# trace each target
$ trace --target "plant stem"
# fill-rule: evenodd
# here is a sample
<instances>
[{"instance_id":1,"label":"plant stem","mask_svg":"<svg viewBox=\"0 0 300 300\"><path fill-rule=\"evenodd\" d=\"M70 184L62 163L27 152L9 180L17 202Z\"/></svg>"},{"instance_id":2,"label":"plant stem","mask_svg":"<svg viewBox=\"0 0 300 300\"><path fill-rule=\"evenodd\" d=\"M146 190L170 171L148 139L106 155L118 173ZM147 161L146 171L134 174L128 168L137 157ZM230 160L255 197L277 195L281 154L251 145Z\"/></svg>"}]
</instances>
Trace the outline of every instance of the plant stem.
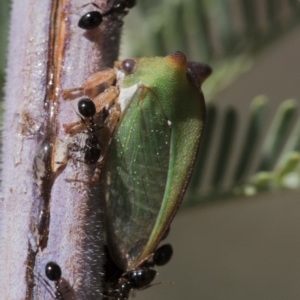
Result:
<instances>
[{"instance_id":1,"label":"plant stem","mask_svg":"<svg viewBox=\"0 0 300 300\"><path fill-rule=\"evenodd\" d=\"M62 125L79 120L72 102L62 100L62 89L79 87L85 79L100 69L111 66L117 58L120 36L119 22L107 16L99 27L88 32L77 27L77 22L81 16L91 9L90 5L82 7L85 3L79 0L13 0L12 8L7 74L7 82L5 90L5 110L3 132L2 165L2 199L0 203L0 281L1 299L52 299L56 291L54 287L51 294L44 281L48 281L44 274L45 265L49 261L56 261L62 269L62 277L69 287L62 291L64 299L97 299L101 298L102 242L102 219L98 184L91 189L82 182L69 182L65 179L80 178L91 172L89 166L66 159L69 142ZM101 8L105 10L106 0L93 1Z\"/></svg>"}]
</instances>

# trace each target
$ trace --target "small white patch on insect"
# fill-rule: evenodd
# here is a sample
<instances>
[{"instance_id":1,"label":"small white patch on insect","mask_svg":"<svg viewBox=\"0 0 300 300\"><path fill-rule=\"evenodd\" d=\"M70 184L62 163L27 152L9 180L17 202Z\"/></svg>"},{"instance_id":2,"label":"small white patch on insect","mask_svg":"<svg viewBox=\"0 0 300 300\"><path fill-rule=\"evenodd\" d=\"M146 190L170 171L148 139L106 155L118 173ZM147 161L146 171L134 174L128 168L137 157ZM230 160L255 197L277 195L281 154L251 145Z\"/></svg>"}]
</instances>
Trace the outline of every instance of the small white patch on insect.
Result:
<instances>
[{"instance_id":1,"label":"small white patch on insect","mask_svg":"<svg viewBox=\"0 0 300 300\"><path fill-rule=\"evenodd\" d=\"M172 126L172 122L169 120L167 120L167 124L169 125L170 128Z\"/></svg>"},{"instance_id":2,"label":"small white patch on insect","mask_svg":"<svg viewBox=\"0 0 300 300\"><path fill-rule=\"evenodd\" d=\"M138 84L137 84L127 88L121 88L118 100L119 105L120 103L121 113L124 111L131 100L133 96L137 90L138 88Z\"/></svg>"},{"instance_id":3,"label":"small white patch on insect","mask_svg":"<svg viewBox=\"0 0 300 300\"><path fill-rule=\"evenodd\" d=\"M134 94L137 90L139 86L140 85L136 84L131 86L128 88L124 88L120 86L119 85L120 91L119 97L117 101L119 103L121 111L122 114L123 112L131 100ZM124 74L122 71L118 70L116 71L117 75L117 82L123 82Z\"/></svg>"}]
</instances>

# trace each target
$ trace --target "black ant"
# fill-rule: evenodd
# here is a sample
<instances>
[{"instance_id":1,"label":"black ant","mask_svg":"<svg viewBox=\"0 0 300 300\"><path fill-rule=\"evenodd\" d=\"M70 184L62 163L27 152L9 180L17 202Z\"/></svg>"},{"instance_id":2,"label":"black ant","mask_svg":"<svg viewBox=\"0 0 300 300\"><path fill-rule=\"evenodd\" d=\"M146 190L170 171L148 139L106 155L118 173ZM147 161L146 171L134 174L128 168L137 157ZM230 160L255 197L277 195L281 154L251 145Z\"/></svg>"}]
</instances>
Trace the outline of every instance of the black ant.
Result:
<instances>
[{"instance_id":1,"label":"black ant","mask_svg":"<svg viewBox=\"0 0 300 300\"><path fill-rule=\"evenodd\" d=\"M145 262L137 269L127 271L124 273L114 262L110 256L109 252L107 248L105 248L106 260L104 267L105 274L104 277L104 286L105 290L104 299L125 300L129 298L130 292L133 289L141 290L147 288L154 279L157 273L158 272L151 267L158 266L162 266L169 262L173 254L173 250L171 244L165 244L157 249L154 253L152 260L148 260Z\"/></svg>"},{"instance_id":2,"label":"black ant","mask_svg":"<svg viewBox=\"0 0 300 300\"><path fill-rule=\"evenodd\" d=\"M97 126L95 121L96 109L95 103L91 99L87 98L83 98L78 101L78 110L81 116L81 121L85 125L87 132L87 137L84 142L84 147L80 146L77 142L68 145L69 150L78 152L76 151L84 152L83 160L77 157L75 159L89 165L96 164L96 167L94 171L94 175L87 181L81 181L90 185L94 184L98 180L100 172L101 160L99 162L103 149L102 145L100 142L95 132L104 126ZM105 109L101 114L96 117L100 117L102 123L105 116ZM78 180L71 179L67 179L67 181L72 182ZM88 122L84 119L82 117L87 118Z\"/></svg>"},{"instance_id":3,"label":"black ant","mask_svg":"<svg viewBox=\"0 0 300 300\"><path fill-rule=\"evenodd\" d=\"M54 281L56 290L54 294L55 295L55 299L60 300L64 300L62 292L61 293L59 285L61 278L62 273L60 267L57 263L53 262L48 262L45 267L45 274L47 278L51 281Z\"/></svg>"},{"instance_id":4,"label":"black ant","mask_svg":"<svg viewBox=\"0 0 300 300\"><path fill-rule=\"evenodd\" d=\"M84 162L88 164L96 164L99 159L102 152L102 147L95 133L97 129L95 124L94 117L95 113L96 115L96 108L94 103L91 99L87 98L82 98L78 103L78 110L80 114L84 117L89 119L89 124L85 127L87 127L88 137L85 142L85 147ZM83 119L82 121L85 123Z\"/></svg>"},{"instance_id":5,"label":"black ant","mask_svg":"<svg viewBox=\"0 0 300 300\"><path fill-rule=\"evenodd\" d=\"M111 15L118 14L122 16L124 16L128 13L128 9L129 9L135 6L136 2L136 0L117 0L112 7L108 8L107 10L102 13L98 11L91 11L82 16L79 21L78 24L79 27L86 30L90 30L95 28L99 26L102 22L104 17ZM83 7L88 5L91 4L95 7L99 9L101 8L96 4L94 3L90 3L83 6ZM120 26L124 23L118 18L114 18L120 22Z\"/></svg>"},{"instance_id":6,"label":"black ant","mask_svg":"<svg viewBox=\"0 0 300 300\"><path fill-rule=\"evenodd\" d=\"M85 128L87 132L87 136L84 140L78 135L68 146L70 157L77 161L81 161L86 164L96 164L93 177L86 181L80 181L90 185L91 185L97 181L100 175L102 158L105 156L101 155L106 152L109 142L120 116L120 108L115 102L119 94L118 88L112 85L116 77L115 71L112 69L108 69L94 74L84 82L81 87L63 90L63 99L71 98L74 92L79 92L94 98L83 98L78 101L77 110L79 112L81 121L67 124L63 124L64 129L66 134L74 135L81 132L84 133ZM89 92L101 84L105 84L109 86L102 92L93 97ZM84 152L84 156L83 159L74 152ZM99 129L103 129L100 135L96 134ZM72 179L66 179L70 182L79 181Z\"/></svg>"},{"instance_id":7,"label":"black ant","mask_svg":"<svg viewBox=\"0 0 300 300\"><path fill-rule=\"evenodd\" d=\"M60 266L56 263L51 261L46 264L45 269L45 274L46 276L49 280L54 282L55 286L55 292L53 288L49 283L49 282L42 277L41 278L38 276L34 274L34 275L42 284L48 292L49 292L53 299L60 300L65 300L63 293L61 290L61 285L64 280L61 276L62 276L62 272ZM72 291L70 290L66 290L66 292Z\"/></svg>"}]
</instances>

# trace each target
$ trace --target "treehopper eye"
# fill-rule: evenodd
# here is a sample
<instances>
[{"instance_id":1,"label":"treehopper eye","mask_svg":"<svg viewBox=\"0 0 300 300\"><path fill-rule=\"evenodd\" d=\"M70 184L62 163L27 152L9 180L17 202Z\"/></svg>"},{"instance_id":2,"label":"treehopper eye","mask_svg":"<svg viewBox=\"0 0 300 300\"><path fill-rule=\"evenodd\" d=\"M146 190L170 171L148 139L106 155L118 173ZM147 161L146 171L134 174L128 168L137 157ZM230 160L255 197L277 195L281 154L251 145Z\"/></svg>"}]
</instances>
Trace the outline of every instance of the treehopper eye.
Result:
<instances>
[{"instance_id":1,"label":"treehopper eye","mask_svg":"<svg viewBox=\"0 0 300 300\"><path fill-rule=\"evenodd\" d=\"M207 65L194 63L187 63L185 55L179 51L164 57L130 59L123 62L116 62L115 67L117 71L120 94L118 101L123 112L110 144L107 155L103 173L105 185L105 201L104 206L108 248L113 261L123 270L128 271L136 269L153 254L176 213L179 207L191 175L204 124L205 114L205 106L204 99L201 89L201 84L212 71Z\"/></svg>"}]
</instances>

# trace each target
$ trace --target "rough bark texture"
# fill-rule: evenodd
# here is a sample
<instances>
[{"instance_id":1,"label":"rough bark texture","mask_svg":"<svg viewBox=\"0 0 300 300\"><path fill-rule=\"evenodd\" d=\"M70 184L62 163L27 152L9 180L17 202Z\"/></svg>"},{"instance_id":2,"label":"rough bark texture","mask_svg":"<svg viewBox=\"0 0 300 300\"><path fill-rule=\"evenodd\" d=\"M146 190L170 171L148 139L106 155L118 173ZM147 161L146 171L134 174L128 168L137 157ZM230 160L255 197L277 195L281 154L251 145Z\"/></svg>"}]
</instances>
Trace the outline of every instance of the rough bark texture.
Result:
<instances>
[{"instance_id":1,"label":"rough bark texture","mask_svg":"<svg viewBox=\"0 0 300 300\"><path fill-rule=\"evenodd\" d=\"M87 32L77 27L78 19L87 11L96 9L89 6L81 7L88 3L81 0L14 0L12 6L9 52L8 57L2 156L3 163L2 180L2 189L3 197L0 203L0 265L0 283L1 299L53 299L55 289L50 293L45 282L44 268L47 261L55 261L61 266L63 278L69 286L68 292L62 288L64 299L101 299L101 281L102 225L101 220L100 199L97 195L98 185L94 185L92 193L83 182L66 182L67 178L78 178L91 171L87 165L69 159L66 164L58 164L65 159L67 146L71 142L64 133L63 124L79 120L74 104L69 101L62 101L62 89L81 86L82 82L90 75L102 68L111 66L117 57L120 31L119 23L113 18L107 17L97 29ZM95 1L101 9L105 9L106 0ZM42 211L46 216L45 220L40 220Z\"/></svg>"}]
</instances>

